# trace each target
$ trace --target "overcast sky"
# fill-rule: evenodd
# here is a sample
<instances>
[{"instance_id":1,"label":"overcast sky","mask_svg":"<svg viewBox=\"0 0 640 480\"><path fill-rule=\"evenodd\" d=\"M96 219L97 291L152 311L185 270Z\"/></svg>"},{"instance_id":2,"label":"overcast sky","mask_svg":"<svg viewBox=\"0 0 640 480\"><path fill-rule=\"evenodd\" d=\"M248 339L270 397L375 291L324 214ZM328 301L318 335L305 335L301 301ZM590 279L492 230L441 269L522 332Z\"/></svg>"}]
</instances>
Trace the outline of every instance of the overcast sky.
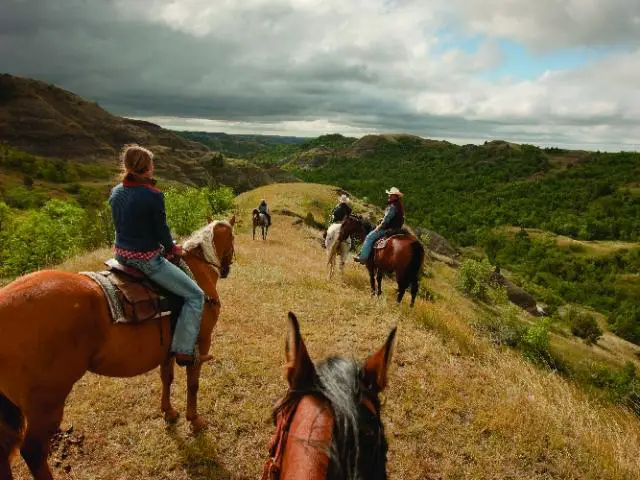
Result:
<instances>
[{"instance_id":1,"label":"overcast sky","mask_svg":"<svg viewBox=\"0 0 640 480\"><path fill-rule=\"evenodd\" d=\"M79 0L0 0L0 71L48 81L96 101L113 113L153 121L169 128L310 136L334 131L355 136L379 132L404 132L463 143L499 139L539 144L613 150L640 150L640 0Z\"/></svg>"}]
</instances>

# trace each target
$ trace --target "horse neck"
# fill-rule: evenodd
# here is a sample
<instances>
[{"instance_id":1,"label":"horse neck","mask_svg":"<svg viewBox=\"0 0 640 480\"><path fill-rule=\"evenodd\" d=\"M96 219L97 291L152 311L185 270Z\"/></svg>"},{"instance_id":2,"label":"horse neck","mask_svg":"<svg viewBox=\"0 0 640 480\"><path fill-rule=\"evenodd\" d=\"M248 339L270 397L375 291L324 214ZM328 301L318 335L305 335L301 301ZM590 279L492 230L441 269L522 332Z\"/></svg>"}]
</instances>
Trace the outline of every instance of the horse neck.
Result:
<instances>
[{"instance_id":1,"label":"horse neck","mask_svg":"<svg viewBox=\"0 0 640 480\"><path fill-rule=\"evenodd\" d=\"M218 300L217 287L217 283L219 276L212 267L201 259L193 252L188 252L183 258L192 272L196 282L204 292L205 296Z\"/></svg>"},{"instance_id":2,"label":"horse neck","mask_svg":"<svg viewBox=\"0 0 640 480\"><path fill-rule=\"evenodd\" d=\"M301 399L289 429L289 433L286 440L284 455L282 459L281 473L280 480L304 479L311 480L326 480L330 460L328 452L331 452L334 420L333 413L323 400L308 394Z\"/></svg>"}]
</instances>

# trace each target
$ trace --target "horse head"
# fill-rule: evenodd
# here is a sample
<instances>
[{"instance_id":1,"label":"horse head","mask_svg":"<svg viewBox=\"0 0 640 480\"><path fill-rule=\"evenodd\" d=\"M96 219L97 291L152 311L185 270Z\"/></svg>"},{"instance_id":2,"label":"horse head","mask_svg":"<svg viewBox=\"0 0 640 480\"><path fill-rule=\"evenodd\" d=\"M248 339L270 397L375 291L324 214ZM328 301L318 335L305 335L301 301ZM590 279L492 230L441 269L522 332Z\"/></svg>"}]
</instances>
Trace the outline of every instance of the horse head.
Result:
<instances>
[{"instance_id":1,"label":"horse head","mask_svg":"<svg viewBox=\"0 0 640 480\"><path fill-rule=\"evenodd\" d=\"M282 480L303 478L317 480L328 478L349 480L363 478L375 480L386 479L386 466L387 444L380 415L381 407L379 395L387 386L387 377L395 342L396 328L392 330L382 348L361 364L351 359L333 356L315 364L311 360L301 335L296 315L289 312L289 333L286 346L286 375L289 386L288 392L275 408L274 415L276 430L271 446L271 457L266 463L263 479L278 477Z\"/></svg>"},{"instance_id":2,"label":"horse head","mask_svg":"<svg viewBox=\"0 0 640 480\"><path fill-rule=\"evenodd\" d=\"M372 229L367 230L366 226L368 222L358 215L351 214L346 217L341 226L340 235L339 239L342 241L346 240L349 236L355 236L363 241L367 234Z\"/></svg>"},{"instance_id":3,"label":"horse head","mask_svg":"<svg viewBox=\"0 0 640 480\"><path fill-rule=\"evenodd\" d=\"M186 252L193 252L198 259L208 264L219 274L221 278L226 278L230 271L230 267L233 262L235 250L234 249L234 238L233 229L236 220L234 215L225 221L212 221L209 217L207 225L191 235L189 239L185 241L183 247Z\"/></svg>"},{"instance_id":4,"label":"horse head","mask_svg":"<svg viewBox=\"0 0 640 480\"><path fill-rule=\"evenodd\" d=\"M220 222L214 223L213 230L213 241L215 250L219 253L221 276L222 278L226 278L230 272L231 265L232 265L235 253L233 228L235 224L235 215L233 215L225 222Z\"/></svg>"}]
</instances>

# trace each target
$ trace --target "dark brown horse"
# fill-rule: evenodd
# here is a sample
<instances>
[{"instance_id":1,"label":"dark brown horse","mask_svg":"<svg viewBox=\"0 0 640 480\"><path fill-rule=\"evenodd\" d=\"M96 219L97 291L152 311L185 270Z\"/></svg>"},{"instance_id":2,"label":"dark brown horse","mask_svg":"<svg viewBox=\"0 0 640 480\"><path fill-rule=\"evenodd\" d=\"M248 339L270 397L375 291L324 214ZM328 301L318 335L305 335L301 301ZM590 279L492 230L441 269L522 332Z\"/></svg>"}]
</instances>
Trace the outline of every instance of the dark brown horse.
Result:
<instances>
[{"instance_id":1,"label":"dark brown horse","mask_svg":"<svg viewBox=\"0 0 640 480\"><path fill-rule=\"evenodd\" d=\"M387 443L380 415L382 406L378 395L386 388L389 368L394 348L396 329L392 330L384 346L362 364L340 357L330 357L314 365L310 358L300 332L298 321L293 313L289 313L289 333L286 346L286 375L289 386L287 393L274 410L276 429L271 441L270 456L265 465L262 480L325 480L354 480L358 479L383 480L387 478L386 471Z\"/></svg>"},{"instance_id":2,"label":"dark brown horse","mask_svg":"<svg viewBox=\"0 0 640 480\"><path fill-rule=\"evenodd\" d=\"M417 238L409 234L399 234L387 239L384 248L374 248L366 264L369 272L372 295L381 295L382 291L381 285L383 274L394 274L398 285L397 302L401 302L406 291L410 286L411 296L410 306L414 305L419 287L419 283L425 254L423 246ZM365 229L365 225L362 220L357 217L350 217L350 221L343 223L340 234L340 238L346 238L352 234L360 235Z\"/></svg>"},{"instance_id":3,"label":"dark brown horse","mask_svg":"<svg viewBox=\"0 0 640 480\"><path fill-rule=\"evenodd\" d=\"M171 343L170 321L168 316L138 324L113 324L103 290L90 278L80 274L55 271L40 271L19 278L0 290L0 425L0 480L11 480L10 457L18 447L35 480L52 480L52 474L47 462L51 438L57 430L63 415L65 401L73 386L87 371L111 377L131 377L161 366L162 391L161 406L166 421L173 422L179 415L170 403L170 390L173 379L174 359L168 354ZM234 252L233 217L225 222L213 222L194 234L185 244L183 257L208 299L203 314L197 344L200 355L206 356L210 350L212 333L221 309L217 289L217 280L228 275ZM187 368L187 418L196 432L206 424L196 409L201 364Z\"/></svg>"}]
</instances>

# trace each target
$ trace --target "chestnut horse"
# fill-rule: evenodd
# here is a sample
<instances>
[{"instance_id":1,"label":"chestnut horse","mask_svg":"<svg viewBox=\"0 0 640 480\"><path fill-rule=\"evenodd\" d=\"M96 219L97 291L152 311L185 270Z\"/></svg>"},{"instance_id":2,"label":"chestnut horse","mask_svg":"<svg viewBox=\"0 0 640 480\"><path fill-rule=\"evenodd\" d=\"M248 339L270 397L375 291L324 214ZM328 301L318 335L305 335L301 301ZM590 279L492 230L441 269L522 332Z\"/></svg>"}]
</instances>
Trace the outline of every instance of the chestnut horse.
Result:
<instances>
[{"instance_id":1,"label":"chestnut horse","mask_svg":"<svg viewBox=\"0 0 640 480\"><path fill-rule=\"evenodd\" d=\"M381 285L383 275L387 273L394 273L398 287L397 302L401 302L407 288L411 287L411 306L414 306L419 286L420 277L425 255L424 248L417 238L408 234L400 234L388 239L384 248L380 249L374 248L366 264L369 272L372 295L381 295L382 291ZM340 234L340 238L347 237L353 232L360 232L365 226L357 224L362 221L356 217L353 221L343 224Z\"/></svg>"},{"instance_id":2,"label":"chestnut horse","mask_svg":"<svg viewBox=\"0 0 640 480\"><path fill-rule=\"evenodd\" d=\"M61 423L65 401L73 386L87 371L111 377L129 377L142 374L160 365L162 384L161 409L167 422L174 422L179 415L170 403L170 390L173 379L174 360L169 354L171 339L169 318L155 319L139 324L113 324L103 291L91 278L80 274L45 270L23 276L0 290L0 435L0 480L11 480L10 457L18 447L35 480L52 480L52 474L47 462L51 439ZM216 286L219 277L225 278L229 272L234 253L233 216L227 221L208 224L185 242L183 257L207 297L197 344L200 355L207 355L210 349L212 332L221 310ZM199 386L200 364L187 368L187 418L196 432L206 426L197 409L197 394Z\"/></svg>"},{"instance_id":3,"label":"chestnut horse","mask_svg":"<svg viewBox=\"0 0 640 480\"><path fill-rule=\"evenodd\" d=\"M294 314L289 312L289 333L285 350L287 363L286 374L289 386L288 392L279 402L274 411L276 431L271 440L270 454L263 471L263 480L325 480L353 480L357 479L386 480L387 443L380 415L381 407L379 395L386 387L388 372L395 344L396 328L392 330L384 346L360 365L355 360L338 357L330 357L315 365L310 358L300 332L299 324Z\"/></svg>"}]
</instances>

